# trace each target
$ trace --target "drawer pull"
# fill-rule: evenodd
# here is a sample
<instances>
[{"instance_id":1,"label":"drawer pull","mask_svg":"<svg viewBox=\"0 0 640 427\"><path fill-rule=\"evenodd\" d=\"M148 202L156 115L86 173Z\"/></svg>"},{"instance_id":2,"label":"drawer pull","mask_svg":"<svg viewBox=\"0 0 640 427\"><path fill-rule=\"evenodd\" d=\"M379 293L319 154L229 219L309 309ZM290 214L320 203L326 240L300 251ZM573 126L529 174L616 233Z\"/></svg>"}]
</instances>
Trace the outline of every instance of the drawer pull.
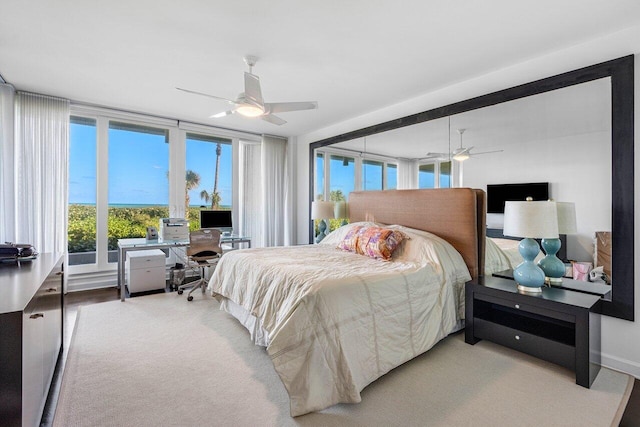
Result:
<instances>
[{"instance_id":1,"label":"drawer pull","mask_svg":"<svg viewBox=\"0 0 640 427\"><path fill-rule=\"evenodd\" d=\"M31 320L32 319L43 318L44 316L44 314L42 313L37 313L30 315Z\"/></svg>"},{"instance_id":2,"label":"drawer pull","mask_svg":"<svg viewBox=\"0 0 640 427\"><path fill-rule=\"evenodd\" d=\"M63 274L63 272L61 271L54 274L58 276L59 276Z\"/></svg>"},{"instance_id":3,"label":"drawer pull","mask_svg":"<svg viewBox=\"0 0 640 427\"><path fill-rule=\"evenodd\" d=\"M515 304L515 308L518 309L520 308L519 304Z\"/></svg>"},{"instance_id":4,"label":"drawer pull","mask_svg":"<svg viewBox=\"0 0 640 427\"><path fill-rule=\"evenodd\" d=\"M46 291L47 292L53 292L57 291L57 288L53 287L49 287L51 288L47 288Z\"/></svg>"},{"instance_id":5,"label":"drawer pull","mask_svg":"<svg viewBox=\"0 0 640 427\"><path fill-rule=\"evenodd\" d=\"M515 335L515 339L518 340L520 340L520 336L519 335Z\"/></svg>"}]
</instances>

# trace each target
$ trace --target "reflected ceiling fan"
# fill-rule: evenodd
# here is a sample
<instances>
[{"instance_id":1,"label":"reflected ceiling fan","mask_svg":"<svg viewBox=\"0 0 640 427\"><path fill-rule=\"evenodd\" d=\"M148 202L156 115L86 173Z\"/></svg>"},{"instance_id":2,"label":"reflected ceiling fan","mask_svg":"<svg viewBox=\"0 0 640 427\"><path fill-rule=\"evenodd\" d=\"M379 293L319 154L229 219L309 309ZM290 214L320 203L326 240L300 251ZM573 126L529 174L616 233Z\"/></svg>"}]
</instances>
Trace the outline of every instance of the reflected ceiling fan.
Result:
<instances>
[{"instance_id":1,"label":"reflected ceiling fan","mask_svg":"<svg viewBox=\"0 0 640 427\"><path fill-rule=\"evenodd\" d=\"M498 150L479 152L470 152L474 148L473 146L467 147L463 147L462 142L462 136L466 129L456 129L460 136L460 147L455 149L450 153L437 153L431 152L427 153L423 159L428 159L447 160L452 159L457 161L462 162L474 156L478 155L501 152L505 150Z\"/></svg>"},{"instance_id":2,"label":"reflected ceiling fan","mask_svg":"<svg viewBox=\"0 0 640 427\"><path fill-rule=\"evenodd\" d=\"M268 103L264 102L261 91L260 81L258 76L252 73L252 68L256 63L258 58L254 56L247 56L243 58L245 63L249 66L249 72L244 72L244 92L239 94L236 100L232 100L217 96L191 90L175 87L180 91L225 101L234 106L233 109L212 115L211 118L218 118L237 113L246 117L258 117L266 121L276 125L282 125L288 122L273 114L294 111L316 109L318 108L318 102L288 102Z\"/></svg>"}]
</instances>

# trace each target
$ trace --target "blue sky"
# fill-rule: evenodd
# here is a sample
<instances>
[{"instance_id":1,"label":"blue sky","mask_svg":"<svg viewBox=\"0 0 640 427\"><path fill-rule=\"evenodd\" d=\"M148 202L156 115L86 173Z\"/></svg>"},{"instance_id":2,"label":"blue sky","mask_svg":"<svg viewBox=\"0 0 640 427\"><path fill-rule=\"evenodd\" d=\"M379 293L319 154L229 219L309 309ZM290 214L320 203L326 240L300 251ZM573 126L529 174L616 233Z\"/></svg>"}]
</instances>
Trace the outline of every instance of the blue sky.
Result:
<instances>
[{"instance_id":1,"label":"blue sky","mask_svg":"<svg viewBox=\"0 0 640 427\"><path fill-rule=\"evenodd\" d=\"M109 129L109 160L108 164L109 180L109 204L141 204L168 205L168 192L169 146L165 141L165 136L125 130ZM70 140L69 202L91 204L96 203L96 131L95 126L71 123ZM198 187L190 191L191 205L205 205L199 194L205 188L209 193L213 189L215 170L215 143L187 139L186 168L194 171L200 175L201 181ZM218 190L222 196L221 205L230 205L232 200L231 175L231 144L222 144Z\"/></svg>"}]
</instances>

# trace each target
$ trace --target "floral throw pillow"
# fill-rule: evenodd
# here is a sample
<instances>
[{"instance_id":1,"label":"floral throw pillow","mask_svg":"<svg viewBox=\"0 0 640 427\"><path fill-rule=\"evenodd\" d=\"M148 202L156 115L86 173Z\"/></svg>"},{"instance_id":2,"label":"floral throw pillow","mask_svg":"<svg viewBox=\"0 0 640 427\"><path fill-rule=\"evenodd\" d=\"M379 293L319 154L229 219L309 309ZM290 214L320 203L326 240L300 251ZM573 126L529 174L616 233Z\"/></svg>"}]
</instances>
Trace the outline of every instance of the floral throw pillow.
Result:
<instances>
[{"instance_id":1,"label":"floral throw pillow","mask_svg":"<svg viewBox=\"0 0 640 427\"><path fill-rule=\"evenodd\" d=\"M349 231L338 245L337 248L350 252L357 252L357 244L359 235L367 228L364 226L356 226L351 228Z\"/></svg>"},{"instance_id":2,"label":"floral throw pillow","mask_svg":"<svg viewBox=\"0 0 640 427\"><path fill-rule=\"evenodd\" d=\"M407 236L400 231L376 227L368 227L358 235L356 252L375 259L389 260L395 250L399 245Z\"/></svg>"}]
</instances>

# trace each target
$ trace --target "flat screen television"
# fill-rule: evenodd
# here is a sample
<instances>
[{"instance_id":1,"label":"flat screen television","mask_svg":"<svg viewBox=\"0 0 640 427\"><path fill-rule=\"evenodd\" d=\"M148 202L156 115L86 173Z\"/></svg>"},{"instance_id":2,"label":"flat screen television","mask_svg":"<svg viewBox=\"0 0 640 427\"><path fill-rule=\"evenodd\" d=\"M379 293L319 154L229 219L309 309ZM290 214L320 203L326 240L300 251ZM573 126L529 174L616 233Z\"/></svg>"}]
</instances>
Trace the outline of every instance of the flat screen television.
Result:
<instances>
[{"instance_id":1,"label":"flat screen television","mask_svg":"<svg viewBox=\"0 0 640 427\"><path fill-rule=\"evenodd\" d=\"M200 210L200 228L214 228L219 229L224 232L231 232L233 227L232 220L232 211L228 210Z\"/></svg>"},{"instance_id":2,"label":"flat screen television","mask_svg":"<svg viewBox=\"0 0 640 427\"><path fill-rule=\"evenodd\" d=\"M487 213L504 213L505 201L524 201L528 197L532 197L534 201L543 201L549 199L549 182L539 182L541 183L495 184L491 184L487 185Z\"/></svg>"}]
</instances>

